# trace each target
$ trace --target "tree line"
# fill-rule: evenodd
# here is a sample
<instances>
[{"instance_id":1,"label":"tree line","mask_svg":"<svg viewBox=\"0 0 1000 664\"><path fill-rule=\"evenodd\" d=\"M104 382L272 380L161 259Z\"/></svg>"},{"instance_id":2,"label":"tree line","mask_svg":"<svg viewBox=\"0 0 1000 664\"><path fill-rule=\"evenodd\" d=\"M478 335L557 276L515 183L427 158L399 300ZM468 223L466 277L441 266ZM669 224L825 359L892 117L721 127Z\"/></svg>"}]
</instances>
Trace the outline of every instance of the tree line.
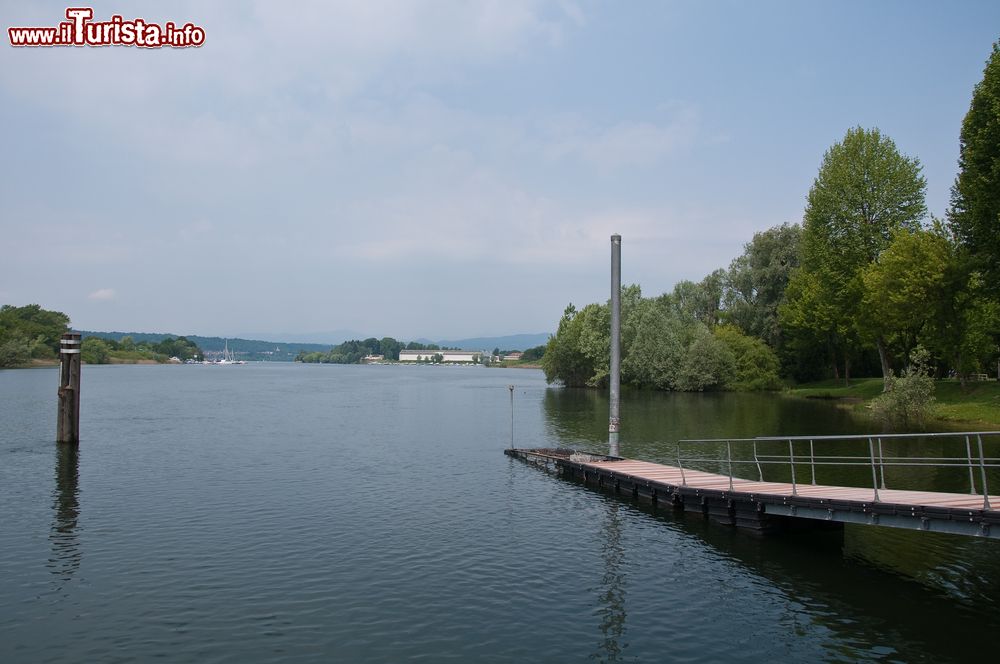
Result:
<instances>
[{"instance_id":1,"label":"tree line","mask_svg":"<svg viewBox=\"0 0 1000 664\"><path fill-rule=\"evenodd\" d=\"M622 288L622 381L627 384L668 390L771 389L786 380L805 381L831 377L849 380L852 375L882 375L888 390L895 376L908 370L911 357L920 357L921 368L937 376L954 375L962 379L997 367L1000 339L1000 42L995 43L961 128L959 167L944 220L927 216L926 185L919 159L901 154L892 140L878 129L852 128L826 152L808 196L802 224L782 224L756 234L726 269L717 269L699 282L682 281L669 293L645 299L637 285ZM548 380L575 386L604 386L608 372L610 309L607 303L567 307L541 361Z\"/></svg>"},{"instance_id":2,"label":"tree line","mask_svg":"<svg viewBox=\"0 0 1000 664\"><path fill-rule=\"evenodd\" d=\"M29 364L33 360L57 360L62 333L69 332L69 317L62 312L45 310L39 304L30 304L22 307L7 305L0 306L0 368L17 366Z\"/></svg>"},{"instance_id":3,"label":"tree line","mask_svg":"<svg viewBox=\"0 0 1000 664\"><path fill-rule=\"evenodd\" d=\"M63 334L70 331L70 318L62 312L46 310L36 303L24 306L4 305L0 308L0 368L16 367L30 364L34 360L53 361L59 358L60 341ZM147 341L136 342L132 337L127 335L118 340L87 335L81 343L81 359L88 364L104 364L116 360L123 361L150 360L164 362L173 356L183 361L202 358L201 349L193 342L184 337L166 337L157 342Z\"/></svg>"},{"instance_id":4,"label":"tree line","mask_svg":"<svg viewBox=\"0 0 1000 664\"><path fill-rule=\"evenodd\" d=\"M141 360L151 360L164 363L173 357L183 361L201 361L204 356L199 346L182 335L176 338L168 336L158 342L134 340L132 336L127 335L118 340L89 336L83 339L81 346L81 356L83 361L89 364L107 364L115 360L126 362Z\"/></svg>"}]
</instances>

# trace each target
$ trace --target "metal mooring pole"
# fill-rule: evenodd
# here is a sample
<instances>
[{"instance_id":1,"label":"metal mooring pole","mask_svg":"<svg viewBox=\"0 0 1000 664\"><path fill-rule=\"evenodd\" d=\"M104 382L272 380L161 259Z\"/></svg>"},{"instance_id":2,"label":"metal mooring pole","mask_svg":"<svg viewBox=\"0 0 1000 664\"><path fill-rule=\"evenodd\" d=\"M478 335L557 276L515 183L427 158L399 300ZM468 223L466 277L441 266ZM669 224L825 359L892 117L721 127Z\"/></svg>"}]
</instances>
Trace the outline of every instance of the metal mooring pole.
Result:
<instances>
[{"instance_id":1,"label":"metal mooring pole","mask_svg":"<svg viewBox=\"0 0 1000 664\"><path fill-rule=\"evenodd\" d=\"M611 236L612 259L611 274L611 322L610 345L610 406L609 429L609 456L620 456L619 443L620 415L620 320L621 266L621 236L616 234Z\"/></svg>"},{"instance_id":2,"label":"metal mooring pole","mask_svg":"<svg viewBox=\"0 0 1000 664\"><path fill-rule=\"evenodd\" d=\"M57 443L79 444L81 358L81 335L77 333L66 333L62 335L60 345L60 379L58 392Z\"/></svg>"},{"instance_id":3,"label":"metal mooring pole","mask_svg":"<svg viewBox=\"0 0 1000 664\"><path fill-rule=\"evenodd\" d=\"M508 387L510 394L511 420L510 435L511 438L510 449L514 449L514 385L508 385Z\"/></svg>"}]
</instances>

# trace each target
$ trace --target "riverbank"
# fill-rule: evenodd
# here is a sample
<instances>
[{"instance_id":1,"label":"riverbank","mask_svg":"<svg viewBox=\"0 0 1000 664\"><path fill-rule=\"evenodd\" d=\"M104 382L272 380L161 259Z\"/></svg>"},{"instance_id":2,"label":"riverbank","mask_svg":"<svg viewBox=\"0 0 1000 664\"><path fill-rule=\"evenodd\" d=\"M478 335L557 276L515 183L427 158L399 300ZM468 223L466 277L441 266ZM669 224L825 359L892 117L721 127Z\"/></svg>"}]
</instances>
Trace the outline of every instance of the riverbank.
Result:
<instances>
[{"instance_id":1,"label":"riverbank","mask_svg":"<svg viewBox=\"0 0 1000 664\"><path fill-rule=\"evenodd\" d=\"M932 412L932 418L950 422L965 422L990 428L1000 427L1000 384L996 381L983 381L969 382L964 389L957 380L940 380L935 382L935 402ZM853 379L847 387L839 379L805 384L787 390L788 394L807 398L839 400L857 410L867 410L872 400L882 393L883 382L881 378Z\"/></svg>"},{"instance_id":2,"label":"riverbank","mask_svg":"<svg viewBox=\"0 0 1000 664\"><path fill-rule=\"evenodd\" d=\"M108 361L102 364L121 365L147 365L170 364L176 364L176 362L171 362L166 360L162 361L148 358L127 358L111 357ZM39 359L35 358L26 364L3 368L12 369L51 368L60 366L59 359ZM93 363L84 362L84 366L91 366Z\"/></svg>"}]
</instances>

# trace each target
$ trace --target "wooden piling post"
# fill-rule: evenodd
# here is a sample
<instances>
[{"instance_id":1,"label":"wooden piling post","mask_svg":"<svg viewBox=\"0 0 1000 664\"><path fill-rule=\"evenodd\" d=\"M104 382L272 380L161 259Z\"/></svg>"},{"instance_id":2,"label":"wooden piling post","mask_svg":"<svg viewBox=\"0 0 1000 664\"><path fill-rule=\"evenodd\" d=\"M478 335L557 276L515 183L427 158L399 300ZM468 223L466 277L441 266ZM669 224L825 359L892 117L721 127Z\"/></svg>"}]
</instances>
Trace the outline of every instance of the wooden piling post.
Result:
<instances>
[{"instance_id":1,"label":"wooden piling post","mask_svg":"<svg viewBox=\"0 0 1000 664\"><path fill-rule=\"evenodd\" d=\"M60 343L60 379L58 392L57 443L79 444L81 361L81 335L77 333L64 333Z\"/></svg>"}]
</instances>

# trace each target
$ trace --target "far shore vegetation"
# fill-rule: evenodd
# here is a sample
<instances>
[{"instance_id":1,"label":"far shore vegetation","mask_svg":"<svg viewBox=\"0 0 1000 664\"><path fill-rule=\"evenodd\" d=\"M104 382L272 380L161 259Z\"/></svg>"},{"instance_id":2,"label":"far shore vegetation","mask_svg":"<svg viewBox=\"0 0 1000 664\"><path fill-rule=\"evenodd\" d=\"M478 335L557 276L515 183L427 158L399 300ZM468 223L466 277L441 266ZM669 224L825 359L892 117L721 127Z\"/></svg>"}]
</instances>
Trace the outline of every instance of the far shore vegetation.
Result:
<instances>
[{"instance_id":1,"label":"far shore vegetation","mask_svg":"<svg viewBox=\"0 0 1000 664\"><path fill-rule=\"evenodd\" d=\"M401 351L430 351L425 355L420 357L420 364L439 364L445 361L441 351L478 350L455 348L429 343L399 341L391 337L376 338L371 337L363 340L349 340L333 347L328 351L302 351L295 357L295 361L307 363L346 364L359 364L371 362L390 363L399 361ZM492 353L482 350L472 358L474 363L489 366L516 367L540 367L540 361L545 351L545 346L539 346L522 351L494 348Z\"/></svg>"},{"instance_id":2,"label":"far shore vegetation","mask_svg":"<svg viewBox=\"0 0 1000 664\"><path fill-rule=\"evenodd\" d=\"M63 334L70 331L70 318L62 312L45 310L38 303L24 306L3 305L0 309L0 368L46 366L58 363L60 343ZM81 357L86 364L111 364L164 363L175 361L200 360L204 354L197 345L183 337L167 337L157 342L135 342L130 335L117 340L88 336L83 339L81 346Z\"/></svg>"}]
</instances>

